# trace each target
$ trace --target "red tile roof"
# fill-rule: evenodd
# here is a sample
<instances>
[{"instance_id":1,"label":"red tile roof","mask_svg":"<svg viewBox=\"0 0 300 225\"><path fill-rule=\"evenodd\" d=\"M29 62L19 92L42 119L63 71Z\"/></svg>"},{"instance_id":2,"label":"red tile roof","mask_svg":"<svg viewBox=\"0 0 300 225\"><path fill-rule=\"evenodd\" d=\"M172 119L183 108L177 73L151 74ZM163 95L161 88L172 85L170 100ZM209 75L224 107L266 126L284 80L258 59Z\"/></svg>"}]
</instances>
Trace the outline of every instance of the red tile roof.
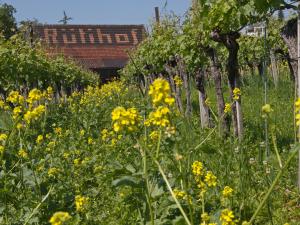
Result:
<instances>
[{"instance_id":1,"label":"red tile roof","mask_svg":"<svg viewBox=\"0 0 300 225\"><path fill-rule=\"evenodd\" d=\"M41 39L46 44L48 52L52 55L63 53L67 57L71 57L85 67L90 69L101 68L110 68L114 67L121 68L125 65L128 59L127 51L141 42L145 36L145 29L143 25L38 25L33 28L36 36Z\"/></svg>"}]
</instances>

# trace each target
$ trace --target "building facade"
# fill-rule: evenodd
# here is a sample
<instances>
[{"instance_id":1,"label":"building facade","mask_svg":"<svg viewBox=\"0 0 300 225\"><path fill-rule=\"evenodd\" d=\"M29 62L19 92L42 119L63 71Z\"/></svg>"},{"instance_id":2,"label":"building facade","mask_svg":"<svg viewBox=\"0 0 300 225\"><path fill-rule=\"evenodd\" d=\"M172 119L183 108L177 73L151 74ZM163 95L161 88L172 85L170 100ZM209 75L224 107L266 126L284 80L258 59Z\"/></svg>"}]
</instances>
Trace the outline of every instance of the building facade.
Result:
<instances>
[{"instance_id":1,"label":"building facade","mask_svg":"<svg viewBox=\"0 0 300 225\"><path fill-rule=\"evenodd\" d=\"M146 32L143 25L37 25L33 27L33 33L36 38L40 39L46 48L47 52L51 55L63 54L66 57L75 60L78 64L87 69L91 70L100 74L102 82L109 80L114 77L118 76L118 70L124 67L129 59L128 52L131 49L137 46L145 37Z\"/></svg>"}]
</instances>

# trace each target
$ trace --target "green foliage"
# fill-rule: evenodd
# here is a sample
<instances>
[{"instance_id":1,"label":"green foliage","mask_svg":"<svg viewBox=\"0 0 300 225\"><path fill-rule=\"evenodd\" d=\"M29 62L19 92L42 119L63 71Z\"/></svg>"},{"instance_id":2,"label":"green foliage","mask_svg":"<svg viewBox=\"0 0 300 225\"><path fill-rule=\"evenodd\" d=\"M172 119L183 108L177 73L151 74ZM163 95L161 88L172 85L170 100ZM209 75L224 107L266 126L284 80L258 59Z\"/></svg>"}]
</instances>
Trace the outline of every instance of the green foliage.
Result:
<instances>
[{"instance_id":1,"label":"green foliage","mask_svg":"<svg viewBox=\"0 0 300 225\"><path fill-rule=\"evenodd\" d=\"M14 17L14 13L16 13L16 9L11 5L9 5L5 3L0 5L0 33L6 38L4 39L8 39L17 32L17 27L16 22Z\"/></svg>"},{"instance_id":2,"label":"green foliage","mask_svg":"<svg viewBox=\"0 0 300 225\"><path fill-rule=\"evenodd\" d=\"M39 44L34 47L29 46L29 44L17 36L13 36L10 40L1 40L0 47L0 85L2 89L2 94L10 90L17 89L39 87L45 90L49 85L56 89L61 87L66 88L70 88L76 85L84 87L90 84L96 84L98 79L96 75L84 70L71 61L66 60L63 56L53 57L48 56Z\"/></svg>"}]
</instances>

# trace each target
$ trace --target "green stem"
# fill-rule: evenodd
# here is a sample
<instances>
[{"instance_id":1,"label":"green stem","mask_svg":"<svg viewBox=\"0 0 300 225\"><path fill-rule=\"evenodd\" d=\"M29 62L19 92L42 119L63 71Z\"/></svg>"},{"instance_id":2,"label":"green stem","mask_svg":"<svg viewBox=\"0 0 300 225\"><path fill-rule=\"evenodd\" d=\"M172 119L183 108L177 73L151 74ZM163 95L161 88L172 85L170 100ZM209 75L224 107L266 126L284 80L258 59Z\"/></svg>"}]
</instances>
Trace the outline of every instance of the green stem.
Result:
<instances>
[{"instance_id":1,"label":"green stem","mask_svg":"<svg viewBox=\"0 0 300 225\"><path fill-rule=\"evenodd\" d=\"M188 218L182 207L180 203L176 197L173 191L167 178L158 161L157 160L153 161L156 163L161 174L166 184L168 189L171 194L171 195L180 211L183 216L185 220L188 225L191 225L191 223Z\"/></svg>"},{"instance_id":2,"label":"green stem","mask_svg":"<svg viewBox=\"0 0 300 225\"><path fill-rule=\"evenodd\" d=\"M154 217L152 207L151 196L150 194L149 181L147 167L147 158L146 151L143 151L143 168L144 166L143 170L146 182L146 189L147 193L146 194L147 202L149 206L150 215L151 223L153 225L154 225Z\"/></svg>"},{"instance_id":3,"label":"green stem","mask_svg":"<svg viewBox=\"0 0 300 225\"><path fill-rule=\"evenodd\" d=\"M268 199L271 193L277 184L285 170L287 169L292 159L298 154L299 150L299 146L295 148L295 149L289 157L286 163L282 169L279 172L273 182L266 194L262 201L260 203L258 207L255 212L251 218L249 222L249 224L252 224L254 221L256 217Z\"/></svg>"},{"instance_id":4,"label":"green stem","mask_svg":"<svg viewBox=\"0 0 300 225\"><path fill-rule=\"evenodd\" d=\"M280 168L282 168L282 161L278 150L276 142L276 138L274 134L272 134L272 139L274 147L274 148L276 155Z\"/></svg>"},{"instance_id":5,"label":"green stem","mask_svg":"<svg viewBox=\"0 0 300 225\"><path fill-rule=\"evenodd\" d=\"M159 137L156 151L156 159L158 159L160 149L161 141L162 132L160 129L159 133Z\"/></svg>"},{"instance_id":6,"label":"green stem","mask_svg":"<svg viewBox=\"0 0 300 225\"><path fill-rule=\"evenodd\" d=\"M25 221L24 225L26 225L32 217L37 211L45 200L48 198L52 190L52 187L50 187L50 189L43 199L42 200L34 209L30 215L29 215Z\"/></svg>"},{"instance_id":7,"label":"green stem","mask_svg":"<svg viewBox=\"0 0 300 225\"><path fill-rule=\"evenodd\" d=\"M202 144L205 143L208 138L213 134L216 129L216 127L211 130L211 131L203 141L194 148L194 150L196 150L201 147Z\"/></svg>"}]
</instances>

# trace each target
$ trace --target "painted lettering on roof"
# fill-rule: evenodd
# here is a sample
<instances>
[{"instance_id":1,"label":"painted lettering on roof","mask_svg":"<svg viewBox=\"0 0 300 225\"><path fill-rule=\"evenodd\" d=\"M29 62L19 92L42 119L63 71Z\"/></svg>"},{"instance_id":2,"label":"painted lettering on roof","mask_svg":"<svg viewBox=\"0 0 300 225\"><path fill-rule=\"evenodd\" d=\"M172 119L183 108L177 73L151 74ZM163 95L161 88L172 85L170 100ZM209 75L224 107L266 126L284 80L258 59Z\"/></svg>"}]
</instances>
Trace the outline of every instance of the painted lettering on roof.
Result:
<instances>
[{"instance_id":1,"label":"painted lettering on roof","mask_svg":"<svg viewBox=\"0 0 300 225\"><path fill-rule=\"evenodd\" d=\"M75 46L86 45L95 45L93 46L102 45L122 45L135 46L143 40L145 31L144 26L140 25L43 25L39 26L35 26L34 29L36 34L49 45L62 46L77 45Z\"/></svg>"}]
</instances>

